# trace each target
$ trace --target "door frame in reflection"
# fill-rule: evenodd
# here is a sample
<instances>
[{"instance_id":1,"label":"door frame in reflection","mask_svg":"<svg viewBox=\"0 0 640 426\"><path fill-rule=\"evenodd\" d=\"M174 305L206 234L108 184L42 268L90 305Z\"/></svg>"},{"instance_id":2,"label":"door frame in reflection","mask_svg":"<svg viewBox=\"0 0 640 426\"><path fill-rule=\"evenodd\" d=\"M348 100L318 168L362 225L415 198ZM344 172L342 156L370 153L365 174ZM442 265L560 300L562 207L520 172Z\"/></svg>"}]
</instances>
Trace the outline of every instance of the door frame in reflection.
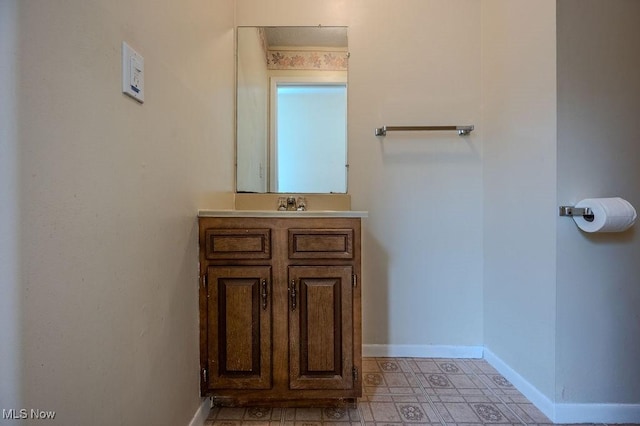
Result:
<instances>
[{"instance_id":1,"label":"door frame in reflection","mask_svg":"<svg viewBox=\"0 0 640 426\"><path fill-rule=\"evenodd\" d=\"M340 193L347 193L347 79L339 76L311 77L272 76L270 80L270 163L269 192ZM282 120L282 110L279 106L278 98L279 88L287 89L304 88L303 99L318 96L330 99L330 111L322 111L319 106L328 104L320 101L307 102L298 110L293 109L292 114L302 113L293 120ZM281 137L285 137L285 143L290 145L285 151L290 159L284 167L280 164L283 157L278 148ZM316 147L314 152L302 152L297 149L302 149L305 143ZM291 108L287 101L284 108ZM334 119L328 119L333 113ZM286 139L293 134L293 138Z\"/></svg>"}]
</instances>

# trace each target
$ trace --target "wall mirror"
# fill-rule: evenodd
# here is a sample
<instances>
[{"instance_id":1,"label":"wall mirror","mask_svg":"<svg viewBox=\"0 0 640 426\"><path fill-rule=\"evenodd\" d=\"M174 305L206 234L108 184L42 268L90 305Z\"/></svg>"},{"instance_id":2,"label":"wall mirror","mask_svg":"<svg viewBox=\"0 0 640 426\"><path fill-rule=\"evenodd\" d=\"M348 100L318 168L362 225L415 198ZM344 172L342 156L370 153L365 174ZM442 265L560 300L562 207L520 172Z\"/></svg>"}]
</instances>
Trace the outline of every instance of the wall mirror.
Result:
<instances>
[{"instance_id":1,"label":"wall mirror","mask_svg":"<svg viewBox=\"0 0 640 426\"><path fill-rule=\"evenodd\" d=\"M236 59L236 180L238 192L347 193L347 96L348 50L346 27L238 27Z\"/></svg>"}]
</instances>

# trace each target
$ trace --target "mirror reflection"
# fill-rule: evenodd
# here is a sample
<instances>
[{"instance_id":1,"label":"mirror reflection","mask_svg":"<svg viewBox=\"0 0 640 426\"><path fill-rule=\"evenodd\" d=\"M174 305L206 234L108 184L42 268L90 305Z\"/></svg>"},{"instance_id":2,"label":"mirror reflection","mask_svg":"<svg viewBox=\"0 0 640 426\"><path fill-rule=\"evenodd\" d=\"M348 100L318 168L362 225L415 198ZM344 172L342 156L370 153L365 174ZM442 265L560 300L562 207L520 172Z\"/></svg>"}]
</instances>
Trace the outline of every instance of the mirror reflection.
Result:
<instances>
[{"instance_id":1,"label":"mirror reflection","mask_svg":"<svg viewBox=\"0 0 640 426\"><path fill-rule=\"evenodd\" d=\"M237 27L237 34L236 169L237 192L347 193L347 68L348 56L346 27Z\"/></svg>"}]
</instances>

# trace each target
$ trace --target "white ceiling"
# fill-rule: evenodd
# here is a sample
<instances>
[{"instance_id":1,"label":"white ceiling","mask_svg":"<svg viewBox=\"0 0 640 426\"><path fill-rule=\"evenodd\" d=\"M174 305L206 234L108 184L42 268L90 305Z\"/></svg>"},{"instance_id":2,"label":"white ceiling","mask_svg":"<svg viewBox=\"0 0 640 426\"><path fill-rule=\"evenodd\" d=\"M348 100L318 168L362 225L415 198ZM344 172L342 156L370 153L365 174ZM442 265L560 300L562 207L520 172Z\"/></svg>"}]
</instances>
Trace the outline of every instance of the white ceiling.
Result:
<instances>
[{"instance_id":1,"label":"white ceiling","mask_svg":"<svg viewBox=\"0 0 640 426\"><path fill-rule=\"evenodd\" d=\"M326 47L347 47L347 27L264 27L268 46L303 46Z\"/></svg>"}]
</instances>

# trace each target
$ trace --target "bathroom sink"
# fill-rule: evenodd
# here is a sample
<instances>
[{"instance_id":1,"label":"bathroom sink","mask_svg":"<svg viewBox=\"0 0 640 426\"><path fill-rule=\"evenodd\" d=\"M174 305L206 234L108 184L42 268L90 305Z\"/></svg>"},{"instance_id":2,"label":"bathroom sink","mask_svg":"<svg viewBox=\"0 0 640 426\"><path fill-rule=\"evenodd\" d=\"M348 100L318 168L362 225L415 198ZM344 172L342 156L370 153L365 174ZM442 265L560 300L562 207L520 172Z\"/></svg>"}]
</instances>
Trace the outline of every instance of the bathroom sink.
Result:
<instances>
[{"instance_id":1,"label":"bathroom sink","mask_svg":"<svg viewBox=\"0 0 640 426\"><path fill-rule=\"evenodd\" d=\"M198 211L198 217L284 217L303 217L308 218L331 217L367 217L369 213L365 211L339 210L317 210L295 211L261 210L216 210L202 209Z\"/></svg>"}]
</instances>

